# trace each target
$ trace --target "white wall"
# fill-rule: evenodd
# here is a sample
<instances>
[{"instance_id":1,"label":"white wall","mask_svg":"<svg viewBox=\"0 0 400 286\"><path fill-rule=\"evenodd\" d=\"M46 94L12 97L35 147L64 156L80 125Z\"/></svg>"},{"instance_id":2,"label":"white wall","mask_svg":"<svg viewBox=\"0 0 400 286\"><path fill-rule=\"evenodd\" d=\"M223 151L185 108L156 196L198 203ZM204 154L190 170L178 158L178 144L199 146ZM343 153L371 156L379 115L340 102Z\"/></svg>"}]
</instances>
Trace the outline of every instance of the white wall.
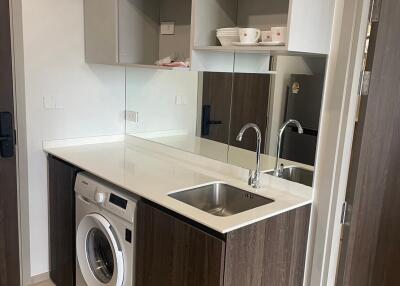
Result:
<instances>
[{"instance_id":1,"label":"white wall","mask_svg":"<svg viewBox=\"0 0 400 286\"><path fill-rule=\"evenodd\" d=\"M30 235L31 276L34 276L48 271L48 224L46 156L42 150L42 141L56 139L119 134L124 134L124 121L123 112L125 108L125 68L104 66L86 65L84 61L83 6L83 0L22 0L25 68L25 82L28 164ZM43 105L44 96L50 101L57 99L59 109L45 109Z\"/></svg>"},{"instance_id":2,"label":"white wall","mask_svg":"<svg viewBox=\"0 0 400 286\"><path fill-rule=\"evenodd\" d=\"M171 71L147 69L128 68L126 82L127 110L131 111L138 112L138 122L133 122L127 121L127 133L137 135L143 137L154 137L172 135L179 133L195 136L197 115L198 77L198 72L178 71ZM177 103L177 97L182 101Z\"/></svg>"}]
</instances>

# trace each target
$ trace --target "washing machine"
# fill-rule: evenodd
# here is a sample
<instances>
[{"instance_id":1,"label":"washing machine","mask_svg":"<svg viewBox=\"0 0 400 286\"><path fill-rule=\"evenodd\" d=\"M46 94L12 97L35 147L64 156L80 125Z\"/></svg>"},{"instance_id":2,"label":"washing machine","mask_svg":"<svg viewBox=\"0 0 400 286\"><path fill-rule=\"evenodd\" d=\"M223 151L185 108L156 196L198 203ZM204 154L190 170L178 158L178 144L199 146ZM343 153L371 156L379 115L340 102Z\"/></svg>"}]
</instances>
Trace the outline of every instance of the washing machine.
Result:
<instances>
[{"instance_id":1,"label":"washing machine","mask_svg":"<svg viewBox=\"0 0 400 286\"><path fill-rule=\"evenodd\" d=\"M85 172L81 172L77 176L75 184L76 208L76 286L131 286L135 280L135 218L137 198L121 189L105 182Z\"/></svg>"}]
</instances>

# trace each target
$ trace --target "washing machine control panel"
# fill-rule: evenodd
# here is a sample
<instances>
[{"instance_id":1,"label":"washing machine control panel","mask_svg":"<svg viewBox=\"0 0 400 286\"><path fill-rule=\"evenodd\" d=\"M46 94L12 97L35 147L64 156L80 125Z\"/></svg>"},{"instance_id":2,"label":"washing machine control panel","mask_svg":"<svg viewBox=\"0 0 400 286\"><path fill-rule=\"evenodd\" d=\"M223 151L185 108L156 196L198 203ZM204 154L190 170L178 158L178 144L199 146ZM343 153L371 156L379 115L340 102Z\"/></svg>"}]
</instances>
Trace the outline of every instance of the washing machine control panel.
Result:
<instances>
[{"instance_id":1,"label":"washing machine control panel","mask_svg":"<svg viewBox=\"0 0 400 286\"><path fill-rule=\"evenodd\" d=\"M110 193L109 200L110 203L121 208L122 209L126 209L128 204L128 200L121 197L113 193Z\"/></svg>"},{"instance_id":2,"label":"washing machine control panel","mask_svg":"<svg viewBox=\"0 0 400 286\"><path fill-rule=\"evenodd\" d=\"M106 182L100 180L89 174L82 172L77 175L75 186L75 192L87 200L97 205L101 208L104 208L118 216L123 218L130 222L134 222L134 216L136 208L137 197L121 189Z\"/></svg>"}]
</instances>

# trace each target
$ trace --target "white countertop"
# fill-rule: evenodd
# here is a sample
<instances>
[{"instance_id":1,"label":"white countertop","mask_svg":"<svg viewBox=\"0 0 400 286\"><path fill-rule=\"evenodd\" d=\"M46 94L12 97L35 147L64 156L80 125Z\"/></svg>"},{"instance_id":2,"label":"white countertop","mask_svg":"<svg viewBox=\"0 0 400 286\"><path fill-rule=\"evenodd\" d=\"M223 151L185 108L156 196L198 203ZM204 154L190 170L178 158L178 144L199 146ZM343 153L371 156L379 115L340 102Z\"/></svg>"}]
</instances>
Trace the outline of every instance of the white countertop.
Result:
<instances>
[{"instance_id":1,"label":"white countertop","mask_svg":"<svg viewBox=\"0 0 400 286\"><path fill-rule=\"evenodd\" d=\"M225 233L296 208L312 202L312 188L299 184L280 179L267 175L261 175L262 188L256 191L247 185L247 170L178 150L131 136L117 136L102 140L98 139L62 140L44 143L44 151L139 196L145 198L221 233ZM212 215L169 197L168 194L175 192L209 184L214 182L223 182L274 200L274 202L266 205L228 217L219 217Z\"/></svg>"}]
</instances>

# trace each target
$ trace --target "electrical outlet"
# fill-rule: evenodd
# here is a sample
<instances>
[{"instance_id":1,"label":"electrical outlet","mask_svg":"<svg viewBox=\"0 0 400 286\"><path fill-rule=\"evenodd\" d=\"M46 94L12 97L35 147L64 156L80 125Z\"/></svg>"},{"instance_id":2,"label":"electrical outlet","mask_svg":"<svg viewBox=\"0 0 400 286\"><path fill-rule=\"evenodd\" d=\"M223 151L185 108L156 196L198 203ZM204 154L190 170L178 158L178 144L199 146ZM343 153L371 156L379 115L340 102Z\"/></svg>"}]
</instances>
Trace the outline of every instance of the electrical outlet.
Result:
<instances>
[{"instance_id":1,"label":"electrical outlet","mask_svg":"<svg viewBox=\"0 0 400 286\"><path fill-rule=\"evenodd\" d=\"M161 26L160 33L162 35L174 35L175 33L175 22L161 22Z\"/></svg>"},{"instance_id":2,"label":"electrical outlet","mask_svg":"<svg viewBox=\"0 0 400 286\"><path fill-rule=\"evenodd\" d=\"M56 96L55 107L55 109L60 109L58 110L64 109L64 101L62 96Z\"/></svg>"},{"instance_id":3,"label":"electrical outlet","mask_svg":"<svg viewBox=\"0 0 400 286\"><path fill-rule=\"evenodd\" d=\"M187 102L187 97L183 95L178 95L176 96L175 97L175 104L178 105L185 105L189 104Z\"/></svg>"},{"instance_id":4,"label":"electrical outlet","mask_svg":"<svg viewBox=\"0 0 400 286\"><path fill-rule=\"evenodd\" d=\"M46 109L55 109L56 107L56 97L54 96L44 96L43 99L43 107Z\"/></svg>"},{"instance_id":5,"label":"electrical outlet","mask_svg":"<svg viewBox=\"0 0 400 286\"><path fill-rule=\"evenodd\" d=\"M132 111L128 110L127 112L126 110L126 120L131 122L138 123L138 118L139 120L138 116L139 116L138 112L134 111Z\"/></svg>"},{"instance_id":6,"label":"electrical outlet","mask_svg":"<svg viewBox=\"0 0 400 286\"><path fill-rule=\"evenodd\" d=\"M63 98L60 96L46 95L48 96L43 96L43 107L46 109L64 109Z\"/></svg>"}]
</instances>

